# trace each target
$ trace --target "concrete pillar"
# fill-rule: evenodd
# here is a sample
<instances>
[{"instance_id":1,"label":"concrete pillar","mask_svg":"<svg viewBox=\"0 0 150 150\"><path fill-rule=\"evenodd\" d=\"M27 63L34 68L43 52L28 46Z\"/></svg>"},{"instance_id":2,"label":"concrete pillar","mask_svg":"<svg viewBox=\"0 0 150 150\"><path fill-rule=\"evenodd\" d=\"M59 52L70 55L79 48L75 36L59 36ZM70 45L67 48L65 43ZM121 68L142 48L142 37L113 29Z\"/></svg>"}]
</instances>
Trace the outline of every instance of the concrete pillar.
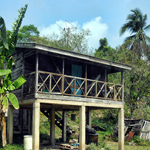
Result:
<instances>
[{"instance_id":1,"label":"concrete pillar","mask_svg":"<svg viewBox=\"0 0 150 150\"><path fill-rule=\"evenodd\" d=\"M32 122L33 120L32 127L32 139L33 137L32 142L33 150L39 150L39 146L40 142L39 137L39 131L40 117L40 103L35 101L34 103L33 101L33 118Z\"/></svg>"},{"instance_id":2,"label":"concrete pillar","mask_svg":"<svg viewBox=\"0 0 150 150\"><path fill-rule=\"evenodd\" d=\"M118 150L124 150L124 107L123 107L119 109L118 120Z\"/></svg>"},{"instance_id":3,"label":"concrete pillar","mask_svg":"<svg viewBox=\"0 0 150 150\"><path fill-rule=\"evenodd\" d=\"M13 143L13 106L9 106L8 112L7 125L7 133L8 139L8 143L11 144Z\"/></svg>"},{"instance_id":4,"label":"concrete pillar","mask_svg":"<svg viewBox=\"0 0 150 150\"><path fill-rule=\"evenodd\" d=\"M64 143L66 143L66 133L67 119L67 111L63 111L63 124L62 137Z\"/></svg>"},{"instance_id":5,"label":"concrete pillar","mask_svg":"<svg viewBox=\"0 0 150 150\"><path fill-rule=\"evenodd\" d=\"M92 126L92 120L91 116L92 114L92 110L87 110L86 119L86 125L89 125L90 129Z\"/></svg>"},{"instance_id":6,"label":"concrete pillar","mask_svg":"<svg viewBox=\"0 0 150 150\"><path fill-rule=\"evenodd\" d=\"M79 126L80 130L79 139L79 150L85 150L85 106L81 106L79 110Z\"/></svg>"},{"instance_id":7,"label":"concrete pillar","mask_svg":"<svg viewBox=\"0 0 150 150\"><path fill-rule=\"evenodd\" d=\"M55 110L53 107L50 111L50 140L51 146L54 146L55 144Z\"/></svg>"}]
</instances>

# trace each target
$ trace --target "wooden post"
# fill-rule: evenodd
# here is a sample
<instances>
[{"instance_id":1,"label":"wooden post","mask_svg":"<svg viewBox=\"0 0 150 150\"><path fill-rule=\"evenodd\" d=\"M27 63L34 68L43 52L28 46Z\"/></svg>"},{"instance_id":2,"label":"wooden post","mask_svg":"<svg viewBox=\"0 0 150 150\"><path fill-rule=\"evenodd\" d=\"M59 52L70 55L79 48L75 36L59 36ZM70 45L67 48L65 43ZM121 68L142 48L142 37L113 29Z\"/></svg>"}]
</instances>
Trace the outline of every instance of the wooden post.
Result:
<instances>
[{"instance_id":1,"label":"wooden post","mask_svg":"<svg viewBox=\"0 0 150 150\"><path fill-rule=\"evenodd\" d=\"M95 98L97 94L97 80L95 83Z\"/></svg>"},{"instance_id":2,"label":"wooden post","mask_svg":"<svg viewBox=\"0 0 150 150\"><path fill-rule=\"evenodd\" d=\"M77 79L75 77L74 82L74 96L76 92L76 81Z\"/></svg>"},{"instance_id":3,"label":"wooden post","mask_svg":"<svg viewBox=\"0 0 150 150\"><path fill-rule=\"evenodd\" d=\"M23 58L22 67L22 75L24 75L25 67L24 52L24 48L23 50L23 56L22 60ZM21 99L23 102L23 97L24 87L24 83L21 88L22 88L21 95Z\"/></svg>"},{"instance_id":4,"label":"wooden post","mask_svg":"<svg viewBox=\"0 0 150 150\"><path fill-rule=\"evenodd\" d=\"M8 139L8 143L11 144L13 143L13 106L9 106L8 112L8 116L7 120L8 118L7 123L7 133Z\"/></svg>"},{"instance_id":5,"label":"wooden post","mask_svg":"<svg viewBox=\"0 0 150 150\"><path fill-rule=\"evenodd\" d=\"M21 139L23 139L23 109L21 107L19 114L20 112L20 116L18 117L20 117L20 121L21 131Z\"/></svg>"},{"instance_id":6,"label":"wooden post","mask_svg":"<svg viewBox=\"0 0 150 150\"><path fill-rule=\"evenodd\" d=\"M115 83L114 86L114 100L118 99L117 98L116 96L115 98L116 94Z\"/></svg>"},{"instance_id":7,"label":"wooden post","mask_svg":"<svg viewBox=\"0 0 150 150\"><path fill-rule=\"evenodd\" d=\"M85 106L82 105L79 110L79 115L80 113L79 120L79 126L80 130L79 137L79 150L85 150Z\"/></svg>"},{"instance_id":8,"label":"wooden post","mask_svg":"<svg viewBox=\"0 0 150 150\"><path fill-rule=\"evenodd\" d=\"M62 137L64 143L66 143L66 132L67 118L67 111L63 111L63 124Z\"/></svg>"},{"instance_id":9,"label":"wooden post","mask_svg":"<svg viewBox=\"0 0 150 150\"><path fill-rule=\"evenodd\" d=\"M61 91L63 96L64 90L64 68L65 62L63 58L62 67L62 90Z\"/></svg>"},{"instance_id":10,"label":"wooden post","mask_svg":"<svg viewBox=\"0 0 150 150\"><path fill-rule=\"evenodd\" d=\"M31 132L31 111L32 110L28 109L28 135L29 135L33 134Z\"/></svg>"},{"instance_id":11,"label":"wooden post","mask_svg":"<svg viewBox=\"0 0 150 150\"><path fill-rule=\"evenodd\" d=\"M124 107L122 106L123 107L119 109L118 122L118 150L124 150Z\"/></svg>"},{"instance_id":12,"label":"wooden post","mask_svg":"<svg viewBox=\"0 0 150 150\"><path fill-rule=\"evenodd\" d=\"M38 88L38 67L39 55L37 50L36 52L36 66L35 79L35 97L36 99L36 95Z\"/></svg>"},{"instance_id":13,"label":"wooden post","mask_svg":"<svg viewBox=\"0 0 150 150\"><path fill-rule=\"evenodd\" d=\"M32 146L34 150L39 150L39 142L40 144L39 135L39 131L40 117L40 103L35 101L34 103L33 101L33 117L32 132L32 139L33 137L32 142Z\"/></svg>"},{"instance_id":14,"label":"wooden post","mask_svg":"<svg viewBox=\"0 0 150 150\"><path fill-rule=\"evenodd\" d=\"M123 71L121 71L121 78L122 90L122 102L124 102L124 82Z\"/></svg>"},{"instance_id":15,"label":"wooden post","mask_svg":"<svg viewBox=\"0 0 150 150\"><path fill-rule=\"evenodd\" d=\"M108 98L106 97L107 93L107 83L106 85L107 79L107 69L105 67L105 98Z\"/></svg>"},{"instance_id":16,"label":"wooden post","mask_svg":"<svg viewBox=\"0 0 150 150\"><path fill-rule=\"evenodd\" d=\"M87 111L86 118L86 125L89 125L90 129L92 126L92 119L91 118L92 112L93 111L88 109Z\"/></svg>"},{"instance_id":17,"label":"wooden post","mask_svg":"<svg viewBox=\"0 0 150 150\"><path fill-rule=\"evenodd\" d=\"M51 92L52 85L52 74L50 74L49 84L49 88L50 94L52 91Z\"/></svg>"},{"instance_id":18,"label":"wooden post","mask_svg":"<svg viewBox=\"0 0 150 150\"><path fill-rule=\"evenodd\" d=\"M51 146L54 146L55 144L55 110L53 107L50 111L50 140Z\"/></svg>"},{"instance_id":19,"label":"wooden post","mask_svg":"<svg viewBox=\"0 0 150 150\"><path fill-rule=\"evenodd\" d=\"M86 63L85 70L85 96L86 98L87 90L87 65Z\"/></svg>"}]
</instances>

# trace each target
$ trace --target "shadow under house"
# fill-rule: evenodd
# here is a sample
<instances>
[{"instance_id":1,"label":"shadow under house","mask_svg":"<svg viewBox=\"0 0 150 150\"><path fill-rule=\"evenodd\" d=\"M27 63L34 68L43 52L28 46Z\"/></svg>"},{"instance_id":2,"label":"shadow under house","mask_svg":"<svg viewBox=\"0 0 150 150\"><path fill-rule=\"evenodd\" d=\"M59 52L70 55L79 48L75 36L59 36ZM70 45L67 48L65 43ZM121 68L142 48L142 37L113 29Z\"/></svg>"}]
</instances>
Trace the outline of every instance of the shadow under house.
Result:
<instances>
[{"instance_id":1,"label":"shadow under house","mask_svg":"<svg viewBox=\"0 0 150 150\"><path fill-rule=\"evenodd\" d=\"M46 46L34 43L18 43L15 51L13 55L15 60L15 65L12 72L13 80L17 79L19 76L24 75L27 81L23 86L14 92L19 100L20 107L19 114L19 120L17 120L21 130L22 136L25 125L27 130L28 135L32 135L33 141L33 150L39 150L40 140L39 126L40 120L40 111L44 112L46 110L49 115L50 121L50 142L52 146L55 145L55 121L56 117L55 112L59 110L63 115L62 136L64 143L66 140L66 112L73 110L79 110L79 126L80 130L79 139L80 150L85 150L85 140L86 136L85 129L87 123L91 128L91 111L97 109L103 109L107 108L111 109L119 109L118 120L119 124L118 129L119 134L118 141L118 150L124 150L124 93L123 70L131 70L130 66L124 64L112 62L108 60L105 60L90 56L56 48ZM13 141L13 107L9 104L8 121L8 138L10 145ZM108 82L108 75L113 73L117 73L120 72L120 84L117 84ZM27 114L25 118L21 112L23 109L27 109ZM22 119L26 119L25 123L23 123Z\"/></svg>"}]
</instances>

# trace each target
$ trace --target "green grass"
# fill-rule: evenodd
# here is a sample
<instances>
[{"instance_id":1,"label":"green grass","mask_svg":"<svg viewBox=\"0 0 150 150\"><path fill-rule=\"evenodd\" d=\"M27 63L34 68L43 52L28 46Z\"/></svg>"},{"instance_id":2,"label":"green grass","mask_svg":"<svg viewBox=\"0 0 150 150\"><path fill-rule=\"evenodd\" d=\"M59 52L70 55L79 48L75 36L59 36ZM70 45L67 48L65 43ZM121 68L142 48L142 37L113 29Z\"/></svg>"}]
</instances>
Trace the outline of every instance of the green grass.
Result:
<instances>
[{"instance_id":1,"label":"green grass","mask_svg":"<svg viewBox=\"0 0 150 150\"><path fill-rule=\"evenodd\" d=\"M150 146L135 146L125 145L124 148L124 150L150 150ZM106 144L110 149L111 147L111 150L117 150L118 148L118 143L117 142L107 141Z\"/></svg>"},{"instance_id":2,"label":"green grass","mask_svg":"<svg viewBox=\"0 0 150 150\"><path fill-rule=\"evenodd\" d=\"M12 144L13 145L7 144L4 148L0 148L0 150L23 150L23 146L22 145L18 145Z\"/></svg>"}]
</instances>

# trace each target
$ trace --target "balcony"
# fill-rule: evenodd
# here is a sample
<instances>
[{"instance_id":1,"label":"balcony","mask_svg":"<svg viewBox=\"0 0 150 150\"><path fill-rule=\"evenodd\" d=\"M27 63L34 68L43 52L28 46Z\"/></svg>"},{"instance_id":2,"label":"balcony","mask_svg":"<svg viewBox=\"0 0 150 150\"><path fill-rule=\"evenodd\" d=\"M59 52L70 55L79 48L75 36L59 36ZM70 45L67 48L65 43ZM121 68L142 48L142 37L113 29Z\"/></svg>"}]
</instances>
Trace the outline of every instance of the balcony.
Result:
<instances>
[{"instance_id":1,"label":"balcony","mask_svg":"<svg viewBox=\"0 0 150 150\"><path fill-rule=\"evenodd\" d=\"M122 90L123 86L120 84L118 84L107 82L89 79L78 77L66 75L55 73L42 71L38 71L38 84L37 88L35 88L35 84L36 86L35 77L35 72L33 72L25 76L25 77L27 80L27 81L24 86L24 95L34 95L35 93L43 94L44 94L67 96L87 98L103 99L108 100L122 101ZM35 91L35 89L36 89L36 93Z\"/></svg>"}]
</instances>

